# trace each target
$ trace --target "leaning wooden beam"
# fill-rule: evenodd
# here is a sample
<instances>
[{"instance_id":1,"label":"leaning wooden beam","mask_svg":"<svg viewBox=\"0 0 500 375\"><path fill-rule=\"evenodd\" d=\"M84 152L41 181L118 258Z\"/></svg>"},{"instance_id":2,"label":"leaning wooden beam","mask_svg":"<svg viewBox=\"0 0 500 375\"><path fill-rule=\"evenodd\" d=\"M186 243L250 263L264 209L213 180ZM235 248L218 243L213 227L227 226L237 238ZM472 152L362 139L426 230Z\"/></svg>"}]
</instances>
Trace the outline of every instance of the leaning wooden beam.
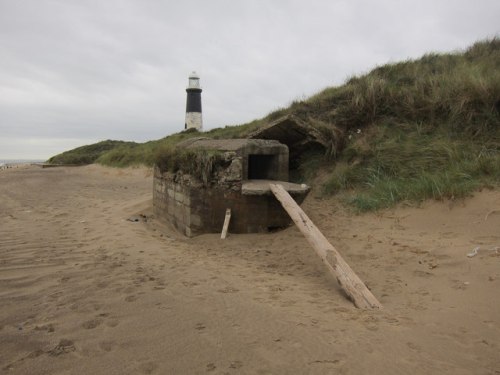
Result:
<instances>
[{"instance_id":1,"label":"leaning wooden beam","mask_svg":"<svg viewBox=\"0 0 500 375\"><path fill-rule=\"evenodd\" d=\"M382 306L364 284L343 259L339 253L329 242L283 187L282 185L276 184L270 184L271 190L281 204L288 213L299 229L333 275L338 281L340 285L354 303L356 307L365 309L370 308L381 308Z\"/></svg>"},{"instance_id":2,"label":"leaning wooden beam","mask_svg":"<svg viewBox=\"0 0 500 375\"><path fill-rule=\"evenodd\" d=\"M230 222L231 214L231 210L229 207L226 211L225 218L221 235L221 239L225 239L227 235L228 227Z\"/></svg>"}]
</instances>

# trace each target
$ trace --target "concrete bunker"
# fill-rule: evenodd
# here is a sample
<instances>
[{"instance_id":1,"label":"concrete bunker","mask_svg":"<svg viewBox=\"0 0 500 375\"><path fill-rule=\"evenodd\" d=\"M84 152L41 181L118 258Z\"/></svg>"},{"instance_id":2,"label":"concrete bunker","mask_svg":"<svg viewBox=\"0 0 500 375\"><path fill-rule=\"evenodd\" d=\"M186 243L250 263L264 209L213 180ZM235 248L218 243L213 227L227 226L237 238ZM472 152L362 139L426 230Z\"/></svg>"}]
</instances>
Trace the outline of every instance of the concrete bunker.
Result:
<instances>
[{"instance_id":1,"label":"concrete bunker","mask_svg":"<svg viewBox=\"0 0 500 375\"><path fill-rule=\"evenodd\" d=\"M270 191L269 182L280 183L300 204L310 190L308 186L288 183L289 153L287 146L275 140L248 139L217 140L202 138L193 138L178 144L174 157L182 160L177 163L169 163L170 168L160 165L155 166L153 196L153 207L155 215L162 221L169 222L188 237L204 233L220 232L224 221L226 209L230 207L232 214L228 232L235 233L247 233L264 232L290 225L291 219Z\"/></svg>"}]
</instances>

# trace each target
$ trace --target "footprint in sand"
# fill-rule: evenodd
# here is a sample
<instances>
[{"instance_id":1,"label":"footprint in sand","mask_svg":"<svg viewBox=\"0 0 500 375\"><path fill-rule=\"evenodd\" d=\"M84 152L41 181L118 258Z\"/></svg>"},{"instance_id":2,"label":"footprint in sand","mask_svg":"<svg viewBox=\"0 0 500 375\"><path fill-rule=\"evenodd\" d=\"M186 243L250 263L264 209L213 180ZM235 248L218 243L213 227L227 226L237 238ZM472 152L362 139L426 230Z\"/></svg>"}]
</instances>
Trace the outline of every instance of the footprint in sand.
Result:
<instances>
[{"instance_id":1,"label":"footprint in sand","mask_svg":"<svg viewBox=\"0 0 500 375\"><path fill-rule=\"evenodd\" d=\"M213 363L208 363L206 366L207 372L210 372L215 370L216 368L215 364Z\"/></svg>"},{"instance_id":2,"label":"footprint in sand","mask_svg":"<svg viewBox=\"0 0 500 375\"><path fill-rule=\"evenodd\" d=\"M243 365L243 363L242 362L237 360L238 361L235 361L231 362L229 368L232 369L240 369Z\"/></svg>"},{"instance_id":3,"label":"footprint in sand","mask_svg":"<svg viewBox=\"0 0 500 375\"><path fill-rule=\"evenodd\" d=\"M52 356L57 356L69 353L77 350L76 349L76 348L73 341L66 339L61 339L58 344L52 349L47 353Z\"/></svg>"},{"instance_id":4,"label":"footprint in sand","mask_svg":"<svg viewBox=\"0 0 500 375\"><path fill-rule=\"evenodd\" d=\"M147 362L145 363L141 363L143 364L139 365L139 370L144 374L151 374L157 370L158 366L155 362Z\"/></svg>"},{"instance_id":5,"label":"footprint in sand","mask_svg":"<svg viewBox=\"0 0 500 375\"><path fill-rule=\"evenodd\" d=\"M235 293L239 292L239 289L229 286L222 289L219 289L218 292L223 293Z\"/></svg>"},{"instance_id":6,"label":"footprint in sand","mask_svg":"<svg viewBox=\"0 0 500 375\"><path fill-rule=\"evenodd\" d=\"M109 283L110 282L104 281L99 281L96 283L96 287L99 289L103 289L107 287L108 287Z\"/></svg>"},{"instance_id":7,"label":"footprint in sand","mask_svg":"<svg viewBox=\"0 0 500 375\"><path fill-rule=\"evenodd\" d=\"M422 277L426 278L434 276L432 273L424 271L419 270L415 270L413 273L415 276Z\"/></svg>"},{"instance_id":8,"label":"footprint in sand","mask_svg":"<svg viewBox=\"0 0 500 375\"><path fill-rule=\"evenodd\" d=\"M135 295L130 295L126 297L125 300L127 302L133 302L137 300L139 298Z\"/></svg>"},{"instance_id":9,"label":"footprint in sand","mask_svg":"<svg viewBox=\"0 0 500 375\"><path fill-rule=\"evenodd\" d=\"M112 318L113 319L109 319L106 323L106 326L113 328L116 327L119 323L120 322L116 319Z\"/></svg>"},{"instance_id":10,"label":"footprint in sand","mask_svg":"<svg viewBox=\"0 0 500 375\"><path fill-rule=\"evenodd\" d=\"M309 365L314 367L318 366L322 368L325 374L327 369L328 370L332 370L337 369L342 366L345 362L343 359L323 359L321 360L316 360L308 363Z\"/></svg>"},{"instance_id":11,"label":"footprint in sand","mask_svg":"<svg viewBox=\"0 0 500 375\"><path fill-rule=\"evenodd\" d=\"M40 326L35 326L34 330L37 331L46 331L50 333L51 333L55 331L53 324L48 324Z\"/></svg>"},{"instance_id":12,"label":"footprint in sand","mask_svg":"<svg viewBox=\"0 0 500 375\"><path fill-rule=\"evenodd\" d=\"M407 342L407 346L411 349L418 352L421 352L421 348L420 346L416 344L411 342Z\"/></svg>"},{"instance_id":13,"label":"footprint in sand","mask_svg":"<svg viewBox=\"0 0 500 375\"><path fill-rule=\"evenodd\" d=\"M36 358L46 353L43 350L39 349L36 350L28 354L27 359L31 359Z\"/></svg>"},{"instance_id":14,"label":"footprint in sand","mask_svg":"<svg viewBox=\"0 0 500 375\"><path fill-rule=\"evenodd\" d=\"M99 348L104 351L106 352L110 352L113 348L115 346L113 342L107 341L103 341L99 343Z\"/></svg>"},{"instance_id":15,"label":"footprint in sand","mask_svg":"<svg viewBox=\"0 0 500 375\"><path fill-rule=\"evenodd\" d=\"M207 327L202 323L197 323L195 327L195 329L201 331L205 329Z\"/></svg>"},{"instance_id":16,"label":"footprint in sand","mask_svg":"<svg viewBox=\"0 0 500 375\"><path fill-rule=\"evenodd\" d=\"M93 329L101 325L102 321L99 319L92 319L88 321L87 321L82 324L82 327L86 329Z\"/></svg>"},{"instance_id":17,"label":"footprint in sand","mask_svg":"<svg viewBox=\"0 0 500 375\"><path fill-rule=\"evenodd\" d=\"M188 288L194 287L200 285L196 282L188 281L183 281L182 284L186 287L190 287Z\"/></svg>"}]
</instances>

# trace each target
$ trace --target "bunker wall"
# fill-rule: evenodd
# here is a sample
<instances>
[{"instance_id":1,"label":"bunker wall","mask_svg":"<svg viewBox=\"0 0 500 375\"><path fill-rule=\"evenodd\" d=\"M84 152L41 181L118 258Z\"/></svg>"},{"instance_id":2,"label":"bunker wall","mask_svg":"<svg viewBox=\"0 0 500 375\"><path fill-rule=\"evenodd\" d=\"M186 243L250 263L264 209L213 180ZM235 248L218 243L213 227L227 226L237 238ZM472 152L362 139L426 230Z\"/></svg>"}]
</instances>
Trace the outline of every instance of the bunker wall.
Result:
<instances>
[{"instance_id":1,"label":"bunker wall","mask_svg":"<svg viewBox=\"0 0 500 375\"><path fill-rule=\"evenodd\" d=\"M155 216L163 221L172 223L177 230L189 237L204 233L216 233L222 230L226 209L230 207L232 214L229 229L230 233L249 233L264 232L278 228L287 227L291 222L290 218L276 199L271 195L241 195L241 182L235 182L229 189L227 183L222 187L206 187L201 184L193 182L188 176L182 176L171 173L162 173L155 167L153 195L153 208Z\"/></svg>"}]
</instances>

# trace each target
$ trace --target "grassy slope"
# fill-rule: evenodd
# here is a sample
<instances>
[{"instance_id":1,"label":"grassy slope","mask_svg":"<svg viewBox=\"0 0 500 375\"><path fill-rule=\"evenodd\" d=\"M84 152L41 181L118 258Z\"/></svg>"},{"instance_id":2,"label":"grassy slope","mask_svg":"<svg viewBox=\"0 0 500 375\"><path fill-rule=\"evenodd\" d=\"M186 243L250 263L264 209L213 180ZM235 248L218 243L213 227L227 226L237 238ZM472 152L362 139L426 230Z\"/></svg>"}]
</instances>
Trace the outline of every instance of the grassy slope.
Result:
<instances>
[{"instance_id":1,"label":"grassy slope","mask_svg":"<svg viewBox=\"0 0 500 375\"><path fill-rule=\"evenodd\" d=\"M402 200L417 201L428 198L459 198L475 189L486 186L498 186L500 177L500 38L474 44L465 53L445 54L428 54L420 59L381 66L365 75L351 78L342 86L328 88L306 100L293 102L289 107L273 112L264 118L247 124L216 129L206 132L203 136L215 138L231 138L244 137L251 131L283 115L292 114L317 127L331 136L331 147L325 152L303 156L299 169L302 175L312 179L318 169L326 170L329 176L324 186L324 194L338 193L360 211L390 206ZM172 155L172 148L179 141L200 134L196 132L185 132L142 144L124 144L103 153L95 161L106 165L123 166L143 163L151 165L166 155Z\"/></svg>"},{"instance_id":2,"label":"grassy slope","mask_svg":"<svg viewBox=\"0 0 500 375\"><path fill-rule=\"evenodd\" d=\"M417 201L428 198L456 198L465 196L473 190L481 187L498 185L500 178L500 39L487 42L477 43L464 54L426 55L422 59L383 66L362 77L350 79L344 86L327 90L306 102L294 104L298 113L307 116L307 112L315 106L321 107L315 120L334 123L347 135L343 144L339 144L339 151L329 178L325 185L325 193L340 193L360 211L390 206L402 200ZM333 104L328 112L328 103Z\"/></svg>"},{"instance_id":3,"label":"grassy slope","mask_svg":"<svg viewBox=\"0 0 500 375\"><path fill-rule=\"evenodd\" d=\"M137 146L139 144L132 142L128 142L112 140L105 140L107 141L102 141L95 144L83 146L70 150L54 156L49 159L48 162L54 164L69 164L80 165L91 164L97 161L100 157L108 152L117 148L124 148L129 149Z\"/></svg>"}]
</instances>

